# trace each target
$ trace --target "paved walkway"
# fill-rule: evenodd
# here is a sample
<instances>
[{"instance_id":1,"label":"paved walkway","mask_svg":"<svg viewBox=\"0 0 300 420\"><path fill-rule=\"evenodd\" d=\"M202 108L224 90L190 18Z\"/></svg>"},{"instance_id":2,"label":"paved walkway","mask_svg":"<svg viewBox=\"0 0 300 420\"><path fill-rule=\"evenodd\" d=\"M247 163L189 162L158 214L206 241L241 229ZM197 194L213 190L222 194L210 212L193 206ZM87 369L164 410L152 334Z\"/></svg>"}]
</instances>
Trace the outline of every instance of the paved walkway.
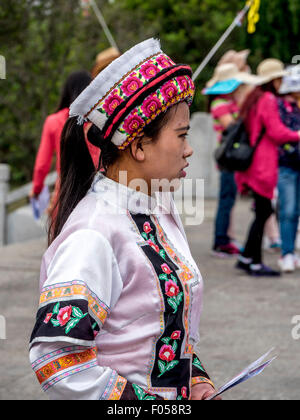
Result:
<instances>
[{"instance_id":1,"label":"paved walkway","mask_svg":"<svg viewBox=\"0 0 300 420\"><path fill-rule=\"evenodd\" d=\"M203 314L200 327L201 345L199 351L202 360L215 383L219 386L272 347L275 346L278 357L261 375L224 394L224 399L277 399L300 399L300 340L292 339L292 318L296 315L300 315L300 272L277 279L256 279L237 273L234 269L234 260L218 260L211 256L210 252L215 206L215 201L207 201L205 205L205 221L199 226L191 226L186 228L193 255L199 266L205 282ZM6 340L0 339L0 399L22 400L27 399L46 399L31 370L28 360L28 341L33 325L38 299L38 282L40 262L46 243L41 239L0 249L0 315L4 316L6 321ZM249 202L238 201L236 212L237 237L242 241L245 235L252 214L249 210ZM275 264L278 256L266 253L266 263Z\"/></svg>"}]
</instances>

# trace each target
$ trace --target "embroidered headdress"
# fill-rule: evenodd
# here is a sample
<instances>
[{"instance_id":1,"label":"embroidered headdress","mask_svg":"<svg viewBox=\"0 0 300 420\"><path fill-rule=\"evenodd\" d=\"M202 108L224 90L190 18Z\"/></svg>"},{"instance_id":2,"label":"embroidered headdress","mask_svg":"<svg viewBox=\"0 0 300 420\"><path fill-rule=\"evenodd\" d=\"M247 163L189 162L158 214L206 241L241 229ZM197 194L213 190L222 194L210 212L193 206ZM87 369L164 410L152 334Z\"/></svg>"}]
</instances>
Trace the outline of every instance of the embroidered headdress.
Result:
<instances>
[{"instance_id":1,"label":"embroidered headdress","mask_svg":"<svg viewBox=\"0 0 300 420\"><path fill-rule=\"evenodd\" d=\"M151 38L135 46L114 61L100 73L72 104L70 108L70 117L77 116L79 125L88 119L101 130L104 139L113 143L120 149L125 149L138 135L142 134L144 127L152 121L159 115L173 105L185 100L190 105L193 99L194 91L194 85L191 79L192 71L188 65L177 65L161 50L159 41Z\"/></svg>"}]
</instances>

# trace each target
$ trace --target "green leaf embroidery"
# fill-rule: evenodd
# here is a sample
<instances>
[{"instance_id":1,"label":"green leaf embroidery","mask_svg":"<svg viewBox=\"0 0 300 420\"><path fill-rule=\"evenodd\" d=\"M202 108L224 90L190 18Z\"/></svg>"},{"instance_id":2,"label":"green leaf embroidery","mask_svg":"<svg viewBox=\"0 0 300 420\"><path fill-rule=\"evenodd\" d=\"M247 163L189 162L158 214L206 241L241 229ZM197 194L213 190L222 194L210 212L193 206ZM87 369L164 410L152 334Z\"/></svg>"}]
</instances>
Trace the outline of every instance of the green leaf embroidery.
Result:
<instances>
[{"instance_id":1,"label":"green leaf embroidery","mask_svg":"<svg viewBox=\"0 0 300 420\"><path fill-rule=\"evenodd\" d=\"M166 370L167 371L168 371L174 368L179 362L178 360L174 360L169 363L168 364Z\"/></svg>"},{"instance_id":2,"label":"green leaf embroidery","mask_svg":"<svg viewBox=\"0 0 300 420\"><path fill-rule=\"evenodd\" d=\"M175 298L168 298L167 301L172 308L174 309L173 313L176 313L177 311L177 307L178 309L177 302L173 299Z\"/></svg>"},{"instance_id":3,"label":"green leaf embroidery","mask_svg":"<svg viewBox=\"0 0 300 420\"><path fill-rule=\"evenodd\" d=\"M75 320L74 318L70 320L67 325L65 329L65 333L68 334L70 331L72 329L77 325L80 320L80 318L76 318Z\"/></svg>"},{"instance_id":4,"label":"green leaf embroidery","mask_svg":"<svg viewBox=\"0 0 300 420\"><path fill-rule=\"evenodd\" d=\"M175 340L174 339L172 346L174 353L175 353L178 347L177 341Z\"/></svg>"},{"instance_id":5,"label":"green leaf embroidery","mask_svg":"<svg viewBox=\"0 0 300 420\"><path fill-rule=\"evenodd\" d=\"M52 314L58 314L59 312L60 303L58 302L54 307L52 312L54 313Z\"/></svg>"},{"instance_id":6,"label":"green leaf embroidery","mask_svg":"<svg viewBox=\"0 0 300 420\"><path fill-rule=\"evenodd\" d=\"M166 344L169 344L171 338L169 337L164 337L160 340L162 341Z\"/></svg>"},{"instance_id":7,"label":"green leaf embroidery","mask_svg":"<svg viewBox=\"0 0 300 420\"><path fill-rule=\"evenodd\" d=\"M183 292L180 292L176 297L176 302L178 306L181 302L183 297Z\"/></svg>"},{"instance_id":8,"label":"green leaf embroidery","mask_svg":"<svg viewBox=\"0 0 300 420\"><path fill-rule=\"evenodd\" d=\"M177 279L174 275L171 274L171 276L170 274L171 278L175 284L178 284Z\"/></svg>"},{"instance_id":9,"label":"green leaf embroidery","mask_svg":"<svg viewBox=\"0 0 300 420\"><path fill-rule=\"evenodd\" d=\"M134 388L135 393L139 400L143 400L146 395L145 391L142 388L135 384L132 384L133 390Z\"/></svg>"},{"instance_id":10,"label":"green leaf embroidery","mask_svg":"<svg viewBox=\"0 0 300 420\"><path fill-rule=\"evenodd\" d=\"M60 326L60 324L58 320L51 319L51 322L54 327L56 327Z\"/></svg>"},{"instance_id":11,"label":"green leaf embroidery","mask_svg":"<svg viewBox=\"0 0 300 420\"><path fill-rule=\"evenodd\" d=\"M147 241L148 239L148 235L144 232L141 233L141 234L143 238Z\"/></svg>"},{"instance_id":12,"label":"green leaf embroidery","mask_svg":"<svg viewBox=\"0 0 300 420\"><path fill-rule=\"evenodd\" d=\"M158 376L158 378L160 377L166 372L174 368L179 362L179 361L174 360L172 361L166 365L163 362L159 361L158 360L158 365L161 372ZM163 368L159 365L163 364Z\"/></svg>"},{"instance_id":13,"label":"green leaf embroidery","mask_svg":"<svg viewBox=\"0 0 300 420\"><path fill-rule=\"evenodd\" d=\"M159 252L160 256L164 259L166 258L166 254L164 249L161 249Z\"/></svg>"},{"instance_id":14,"label":"green leaf embroidery","mask_svg":"<svg viewBox=\"0 0 300 420\"><path fill-rule=\"evenodd\" d=\"M205 373L205 371L200 361L197 357L194 357L194 359L192 363L194 366L198 368Z\"/></svg>"},{"instance_id":15,"label":"green leaf embroidery","mask_svg":"<svg viewBox=\"0 0 300 420\"><path fill-rule=\"evenodd\" d=\"M161 373L162 375L166 370L166 366L164 362L160 360L158 360L158 366Z\"/></svg>"},{"instance_id":16,"label":"green leaf embroidery","mask_svg":"<svg viewBox=\"0 0 300 420\"><path fill-rule=\"evenodd\" d=\"M156 239L154 235L152 234L149 235L151 240L155 245L156 243Z\"/></svg>"},{"instance_id":17,"label":"green leaf embroidery","mask_svg":"<svg viewBox=\"0 0 300 420\"><path fill-rule=\"evenodd\" d=\"M160 280L168 281L169 280L167 274L163 273L165 274L160 274L159 277Z\"/></svg>"},{"instance_id":18,"label":"green leaf embroidery","mask_svg":"<svg viewBox=\"0 0 300 420\"><path fill-rule=\"evenodd\" d=\"M143 399L146 400L156 400L156 397L154 396L148 395Z\"/></svg>"},{"instance_id":19,"label":"green leaf embroidery","mask_svg":"<svg viewBox=\"0 0 300 420\"><path fill-rule=\"evenodd\" d=\"M79 309L81 308L75 307L73 307L72 310L72 315L77 318L82 318L83 316L83 312Z\"/></svg>"}]
</instances>

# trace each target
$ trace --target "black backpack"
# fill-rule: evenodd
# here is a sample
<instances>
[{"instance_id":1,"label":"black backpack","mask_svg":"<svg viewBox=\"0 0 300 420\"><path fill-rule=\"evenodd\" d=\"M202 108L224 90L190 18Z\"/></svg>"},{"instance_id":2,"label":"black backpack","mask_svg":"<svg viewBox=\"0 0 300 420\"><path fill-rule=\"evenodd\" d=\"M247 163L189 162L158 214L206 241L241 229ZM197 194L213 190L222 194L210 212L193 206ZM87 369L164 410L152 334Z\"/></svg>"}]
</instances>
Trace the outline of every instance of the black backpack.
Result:
<instances>
[{"instance_id":1,"label":"black backpack","mask_svg":"<svg viewBox=\"0 0 300 420\"><path fill-rule=\"evenodd\" d=\"M249 137L243 120L239 119L234 123L230 124L223 132L220 145L217 148L214 153L215 159L221 169L225 169L231 171L238 171L242 172L247 170L250 166L252 162L254 153L262 138L266 130L263 128L254 147L250 145Z\"/></svg>"}]
</instances>

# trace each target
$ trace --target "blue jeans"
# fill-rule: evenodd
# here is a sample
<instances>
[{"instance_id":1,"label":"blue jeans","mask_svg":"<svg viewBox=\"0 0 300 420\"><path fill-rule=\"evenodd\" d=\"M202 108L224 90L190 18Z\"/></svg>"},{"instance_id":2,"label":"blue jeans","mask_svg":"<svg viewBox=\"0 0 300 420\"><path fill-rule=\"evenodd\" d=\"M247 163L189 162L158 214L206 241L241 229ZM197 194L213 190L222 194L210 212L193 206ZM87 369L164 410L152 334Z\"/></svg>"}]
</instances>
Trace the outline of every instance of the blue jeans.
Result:
<instances>
[{"instance_id":1,"label":"blue jeans","mask_svg":"<svg viewBox=\"0 0 300 420\"><path fill-rule=\"evenodd\" d=\"M237 188L234 177L234 173L229 171L222 170L220 174L220 183L219 200L217 213L215 223L215 231L214 248L219 246L226 245L231 241L228 235L228 231L230 223L230 217L232 209L235 203L237 192Z\"/></svg>"},{"instance_id":2,"label":"blue jeans","mask_svg":"<svg viewBox=\"0 0 300 420\"><path fill-rule=\"evenodd\" d=\"M282 244L282 255L284 256L290 253L294 253L295 249L300 211L300 171L296 171L287 167L280 167L279 172L278 190L279 194L279 215L280 229Z\"/></svg>"}]
</instances>

